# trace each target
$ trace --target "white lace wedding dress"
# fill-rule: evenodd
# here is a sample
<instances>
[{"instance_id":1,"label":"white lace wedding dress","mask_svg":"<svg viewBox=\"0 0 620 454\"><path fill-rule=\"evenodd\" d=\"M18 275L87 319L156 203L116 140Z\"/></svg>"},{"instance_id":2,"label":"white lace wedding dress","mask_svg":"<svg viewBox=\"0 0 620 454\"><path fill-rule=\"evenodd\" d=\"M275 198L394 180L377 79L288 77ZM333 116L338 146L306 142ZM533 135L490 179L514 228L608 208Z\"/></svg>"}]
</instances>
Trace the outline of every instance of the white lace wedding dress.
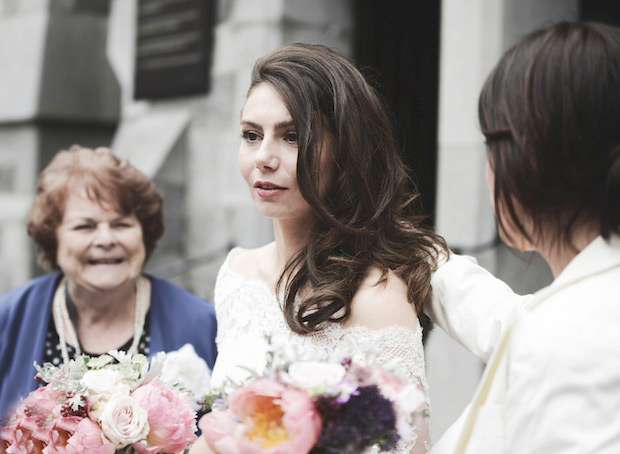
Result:
<instances>
[{"instance_id":1,"label":"white lace wedding dress","mask_svg":"<svg viewBox=\"0 0 620 454\"><path fill-rule=\"evenodd\" d=\"M268 347L265 335L271 336L271 344L293 346L305 358L318 358L341 357L340 352L352 352L379 351L378 362L397 366L401 374L412 383L419 384L426 394L425 364L421 328L416 331L396 325L380 330L372 330L359 326L345 327L332 322L319 332L303 336L292 332L286 323L280 304L275 295L265 282L257 279L248 279L229 268L229 261L232 256L240 252L242 248L234 248L220 269L216 282L214 299L218 323L217 338L218 354L212 375L211 385L215 387L224 385L228 379L240 384L250 376L248 369L259 372L264 370ZM401 441L395 453L426 453L429 448L429 426L417 427L413 439Z\"/></svg>"}]
</instances>

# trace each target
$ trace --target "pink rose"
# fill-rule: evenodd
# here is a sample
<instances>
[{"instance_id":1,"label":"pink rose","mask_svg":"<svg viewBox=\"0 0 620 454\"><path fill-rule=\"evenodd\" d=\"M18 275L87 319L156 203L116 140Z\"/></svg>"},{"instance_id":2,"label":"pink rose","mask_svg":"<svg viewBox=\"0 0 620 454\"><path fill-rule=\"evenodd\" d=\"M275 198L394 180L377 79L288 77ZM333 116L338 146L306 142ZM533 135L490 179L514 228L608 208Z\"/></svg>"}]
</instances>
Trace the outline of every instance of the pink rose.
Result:
<instances>
[{"instance_id":1,"label":"pink rose","mask_svg":"<svg viewBox=\"0 0 620 454\"><path fill-rule=\"evenodd\" d=\"M304 392L290 389L285 386L267 379L260 379L239 389L230 398L228 410L212 412L202 417L199 424L210 447L217 452L237 452L241 454L267 454L308 453L315 444L321 430L321 420L310 397Z\"/></svg>"},{"instance_id":2,"label":"pink rose","mask_svg":"<svg viewBox=\"0 0 620 454\"><path fill-rule=\"evenodd\" d=\"M98 425L88 418L84 418L77 425L74 433L69 439L66 446L66 450L67 454L81 454L85 453L96 454L113 454L115 451L115 446L103 436L101 429Z\"/></svg>"},{"instance_id":3,"label":"pink rose","mask_svg":"<svg viewBox=\"0 0 620 454\"><path fill-rule=\"evenodd\" d=\"M149 431L148 418L148 414L146 410L142 408L137 400L130 396L119 394L112 396L110 400L106 403L100 418L101 428L105 436L114 444L116 448L122 448L145 439Z\"/></svg>"},{"instance_id":4,"label":"pink rose","mask_svg":"<svg viewBox=\"0 0 620 454\"><path fill-rule=\"evenodd\" d=\"M195 418L196 414L188 397L158 380L154 380L144 385L139 387L132 393L132 397L139 402L140 406L148 412L148 424L150 429L146 439L146 444L140 443L134 444L134 448L140 453L173 452L181 451L193 443L197 438L195 434L196 428Z\"/></svg>"}]
</instances>

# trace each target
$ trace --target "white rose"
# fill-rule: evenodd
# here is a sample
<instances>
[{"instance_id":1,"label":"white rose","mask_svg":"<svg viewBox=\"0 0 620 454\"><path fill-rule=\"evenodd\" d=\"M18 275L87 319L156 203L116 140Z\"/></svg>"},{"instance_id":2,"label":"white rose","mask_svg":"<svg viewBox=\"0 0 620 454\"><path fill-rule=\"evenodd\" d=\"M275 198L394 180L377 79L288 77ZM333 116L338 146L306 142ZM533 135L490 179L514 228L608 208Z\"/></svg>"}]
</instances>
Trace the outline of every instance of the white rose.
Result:
<instances>
[{"instance_id":1,"label":"white rose","mask_svg":"<svg viewBox=\"0 0 620 454\"><path fill-rule=\"evenodd\" d=\"M337 385L341 382L347 372L344 367L337 363L333 363L309 361L292 363L288 368L287 381L294 385L302 388L308 390L324 388Z\"/></svg>"},{"instance_id":2,"label":"white rose","mask_svg":"<svg viewBox=\"0 0 620 454\"><path fill-rule=\"evenodd\" d=\"M148 416L148 412L139 405L138 401L129 396L121 395L113 395L106 404L101 416L101 427L104 434L118 449L128 445L139 441L145 439L149 431Z\"/></svg>"},{"instance_id":3,"label":"white rose","mask_svg":"<svg viewBox=\"0 0 620 454\"><path fill-rule=\"evenodd\" d=\"M181 349L167 353L162 371L161 380L170 385L178 385L191 393L194 399L202 396L208 389L211 376L210 371L206 363L202 358L198 356L191 344L185 344Z\"/></svg>"},{"instance_id":4,"label":"white rose","mask_svg":"<svg viewBox=\"0 0 620 454\"><path fill-rule=\"evenodd\" d=\"M91 370L85 373L82 379L82 383L88 388L89 396L94 397L104 396L109 397L115 394L129 395L130 391L129 386L121 381L121 375L117 370L107 369L102 369L98 370Z\"/></svg>"}]
</instances>

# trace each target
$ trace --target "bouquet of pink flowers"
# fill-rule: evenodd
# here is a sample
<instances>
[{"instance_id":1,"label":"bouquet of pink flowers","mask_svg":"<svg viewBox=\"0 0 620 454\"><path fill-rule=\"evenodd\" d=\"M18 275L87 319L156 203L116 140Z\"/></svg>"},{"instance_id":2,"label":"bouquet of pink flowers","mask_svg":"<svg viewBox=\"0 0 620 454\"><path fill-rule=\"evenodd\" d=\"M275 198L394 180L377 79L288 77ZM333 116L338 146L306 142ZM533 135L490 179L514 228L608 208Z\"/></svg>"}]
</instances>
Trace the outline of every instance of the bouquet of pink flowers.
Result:
<instances>
[{"instance_id":1,"label":"bouquet of pink flowers","mask_svg":"<svg viewBox=\"0 0 620 454\"><path fill-rule=\"evenodd\" d=\"M394 373L372 365L365 359L346 357L340 361L287 361L279 365L271 356L266 373L255 375L248 384L227 386L228 392L213 393L204 401L211 411L202 417L198 424L210 448L217 453L259 454L360 453L373 448L376 452L393 450L400 440L415 439L414 430L421 420L429 417L425 395L418 385L406 383Z\"/></svg>"},{"instance_id":2,"label":"bouquet of pink flowers","mask_svg":"<svg viewBox=\"0 0 620 454\"><path fill-rule=\"evenodd\" d=\"M5 420L0 430L0 453L65 453L69 454L158 453L173 453L186 451L196 438L196 415L186 394L159 379L165 359L164 352L157 355L149 362L143 354L131 356L119 351L112 351L107 354L94 358L83 355L58 368L49 363L37 368L37 376L45 385L30 393Z\"/></svg>"}]
</instances>

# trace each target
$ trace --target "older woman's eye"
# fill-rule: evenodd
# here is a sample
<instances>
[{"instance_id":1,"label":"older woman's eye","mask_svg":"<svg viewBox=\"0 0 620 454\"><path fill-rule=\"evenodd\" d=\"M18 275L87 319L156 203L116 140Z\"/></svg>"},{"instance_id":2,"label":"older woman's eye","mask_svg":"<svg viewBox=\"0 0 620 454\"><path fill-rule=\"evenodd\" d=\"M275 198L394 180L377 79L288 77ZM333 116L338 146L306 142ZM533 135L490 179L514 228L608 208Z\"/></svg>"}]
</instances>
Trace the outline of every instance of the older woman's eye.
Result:
<instances>
[{"instance_id":1,"label":"older woman's eye","mask_svg":"<svg viewBox=\"0 0 620 454\"><path fill-rule=\"evenodd\" d=\"M79 224L74 227L74 230L85 230L92 229L94 226L91 224Z\"/></svg>"},{"instance_id":2,"label":"older woman's eye","mask_svg":"<svg viewBox=\"0 0 620 454\"><path fill-rule=\"evenodd\" d=\"M251 130L246 130L242 132L242 138L246 141L251 143L254 142L258 141L260 139L260 135L256 132Z\"/></svg>"}]
</instances>

